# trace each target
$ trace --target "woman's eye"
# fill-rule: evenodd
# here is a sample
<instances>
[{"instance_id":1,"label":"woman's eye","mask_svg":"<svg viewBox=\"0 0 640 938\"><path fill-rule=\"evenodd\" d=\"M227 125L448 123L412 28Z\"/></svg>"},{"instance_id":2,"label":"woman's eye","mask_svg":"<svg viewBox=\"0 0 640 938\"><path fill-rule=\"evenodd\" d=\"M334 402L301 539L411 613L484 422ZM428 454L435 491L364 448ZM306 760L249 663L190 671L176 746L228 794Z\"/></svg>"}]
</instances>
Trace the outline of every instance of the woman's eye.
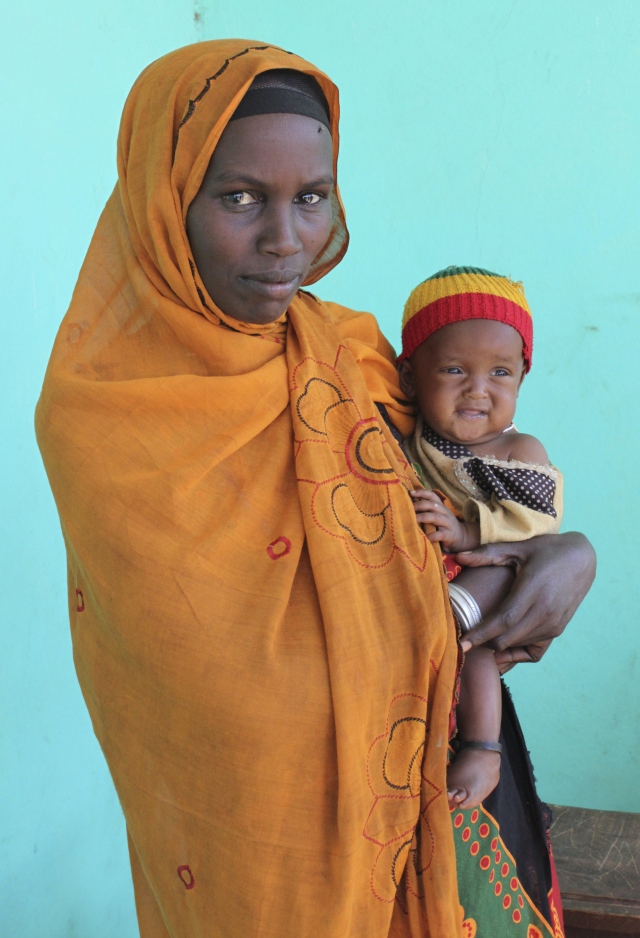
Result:
<instances>
[{"instance_id":1,"label":"woman's eye","mask_svg":"<svg viewBox=\"0 0 640 938\"><path fill-rule=\"evenodd\" d=\"M222 197L228 202L233 205L247 205L256 203L258 200L254 195L246 191L239 191L241 192L230 193Z\"/></svg>"},{"instance_id":2,"label":"woman's eye","mask_svg":"<svg viewBox=\"0 0 640 938\"><path fill-rule=\"evenodd\" d=\"M305 193L299 197L299 198L302 203L306 205L313 205L317 204L322 201L323 197L317 193Z\"/></svg>"}]
</instances>

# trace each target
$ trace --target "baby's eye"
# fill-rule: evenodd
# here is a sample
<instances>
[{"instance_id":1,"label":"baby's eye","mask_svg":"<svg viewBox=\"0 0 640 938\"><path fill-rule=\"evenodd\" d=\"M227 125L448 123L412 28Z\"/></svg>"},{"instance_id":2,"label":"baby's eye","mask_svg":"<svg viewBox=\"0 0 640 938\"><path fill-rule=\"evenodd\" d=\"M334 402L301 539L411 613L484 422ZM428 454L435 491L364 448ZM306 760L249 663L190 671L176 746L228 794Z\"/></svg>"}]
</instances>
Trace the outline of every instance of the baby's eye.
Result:
<instances>
[{"instance_id":1,"label":"baby's eye","mask_svg":"<svg viewBox=\"0 0 640 938\"><path fill-rule=\"evenodd\" d=\"M497 368L492 371L492 375L494 376L501 377L509 376L509 371L503 368Z\"/></svg>"},{"instance_id":2,"label":"baby's eye","mask_svg":"<svg viewBox=\"0 0 640 938\"><path fill-rule=\"evenodd\" d=\"M457 375L462 374L462 369L457 366L453 366L446 368L442 369L444 373Z\"/></svg>"},{"instance_id":3,"label":"baby's eye","mask_svg":"<svg viewBox=\"0 0 640 938\"><path fill-rule=\"evenodd\" d=\"M230 193L222 197L228 202L233 205L246 205L253 204L259 201L252 193L245 191L240 191L238 192Z\"/></svg>"},{"instance_id":4,"label":"baby's eye","mask_svg":"<svg viewBox=\"0 0 640 938\"><path fill-rule=\"evenodd\" d=\"M313 205L317 204L323 200L323 196L317 193L310 193L303 193L299 198L302 203L306 205Z\"/></svg>"}]
</instances>

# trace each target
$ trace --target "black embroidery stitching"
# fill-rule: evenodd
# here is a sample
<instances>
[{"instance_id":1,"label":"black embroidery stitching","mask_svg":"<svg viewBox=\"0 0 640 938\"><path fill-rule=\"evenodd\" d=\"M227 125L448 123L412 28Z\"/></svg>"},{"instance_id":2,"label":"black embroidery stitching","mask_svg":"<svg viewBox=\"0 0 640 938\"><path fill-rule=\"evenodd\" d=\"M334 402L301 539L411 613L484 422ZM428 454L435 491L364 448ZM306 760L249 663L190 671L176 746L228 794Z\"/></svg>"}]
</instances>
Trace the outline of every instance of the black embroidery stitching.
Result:
<instances>
[{"instance_id":1,"label":"black embroidery stitching","mask_svg":"<svg viewBox=\"0 0 640 938\"><path fill-rule=\"evenodd\" d=\"M387 778L386 771L386 761L390 746L395 730L401 723L408 722L416 722L426 726L426 721L418 717L407 716L399 719L393 723L389 735L382 766L382 774L385 781L389 787L402 791L410 789L411 772L417 755L424 746L424 741L420 743L409 764L407 775L407 783L404 785L397 785L393 783Z\"/></svg>"},{"instance_id":2,"label":"black embroidery stitching","mask_svg":"<svg viewBox=\"0 0 640 938\"><path fill-rule=\"evenodd\" d=\"M408 840L402 843L394 855L392 860L391 867L391 878L394 885L396 889L400 888L397 880L396 873L396 867L398 859L403 850L408 846L410 847L412 840Z\"/></svg>"},{"instance_id":3,"label":"black embroidery stitching","mask_svg":"<svg viewBox=\"0 0 640 938\"><path fill-rule=\"evenodd\" d=\"M336 521L340 527L349 532L355 541L365 546L372 546L382 541L385 535L387 526L386 515L386 511L391 507L388 503L380 513L367 513L361 510L355 501L347 483L340 483L331 491L331 504L332 512ZM382 516L383 523L381 535L374 540L366 541L356 536L349 526L340 521L335 506L335 493L342 488L346 488L357 510L365 517L373 518Z\"/></svg>"},{"instance_id":4,"label":"black embroidery stitching","mask_svg":"<svg viewBox=\"0 0 640 938\"><path fill-rule=\"evenodd\" d=\"M392 473L394 471L391 467L385 468L374 468L365 463L361 456L361 446L366 436L374 431L381 435L381 430L377 427L370 427L363 432L358 439L355 449L355 453L358 464L366 471L373 473L385 474Z\"/></svg>"},{"instance_id":5,"label":"black embroidery stitching","mask_svg":"<svg viewBox=\"0 0 640 938\"><path fill-rule=\"evenodd\" d=\"M181 129L188 120L193 116L197 105L210 89L212 83L222 75L233 61L243 56L251 51L263 51L272 48L290 55L295 54L282 49L268 45L248 47L241 51L226 59L222 65L214 75L206 78L204 86L195 98L189 100L186 112L176 131L173 152L174 160L177 147L179 134Z\"/></svg>"},{"instance_id":6,"label":"black embroidery stitching","mask_svg":"<svg viewBox=\"0 0 640 938\"><path fill-rule=\"evenodd\" d=\"M323 415L323 422L326 422L326 417L329 411L339 404L350 402L350 399L343 398L339 388L324 379L316 377L312 377L306 383L302 394L300 394L296 402L296 412L300 420L309 430L320 435L327 436L326 431L322 431L310 425L301 414L300 405L303 398L307 395L310 385L314 382L318 382L324 384L334 390L338 396L338 401L328 406Z\"/></svg>"}]
</instances>

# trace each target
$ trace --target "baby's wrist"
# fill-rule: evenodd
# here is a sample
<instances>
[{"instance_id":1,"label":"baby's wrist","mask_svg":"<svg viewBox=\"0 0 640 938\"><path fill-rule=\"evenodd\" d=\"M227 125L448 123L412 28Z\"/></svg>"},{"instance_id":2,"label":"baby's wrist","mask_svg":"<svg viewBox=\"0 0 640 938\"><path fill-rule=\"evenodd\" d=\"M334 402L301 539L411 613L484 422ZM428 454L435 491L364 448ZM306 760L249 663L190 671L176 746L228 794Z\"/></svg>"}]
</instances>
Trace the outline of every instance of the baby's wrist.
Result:
<instances>
[{"instance_id":1,"label":"baby's wrist","mask_svg":"<svg viewBox=\"0 0 640 938\"><path fill-rule=\"evenodd\" d=\"M452 541L448 548L450 552L459 552L473 550L480 546L480 537L479 524L471 522L458 522L458 534Z\"/></svg>"}]
</instances>

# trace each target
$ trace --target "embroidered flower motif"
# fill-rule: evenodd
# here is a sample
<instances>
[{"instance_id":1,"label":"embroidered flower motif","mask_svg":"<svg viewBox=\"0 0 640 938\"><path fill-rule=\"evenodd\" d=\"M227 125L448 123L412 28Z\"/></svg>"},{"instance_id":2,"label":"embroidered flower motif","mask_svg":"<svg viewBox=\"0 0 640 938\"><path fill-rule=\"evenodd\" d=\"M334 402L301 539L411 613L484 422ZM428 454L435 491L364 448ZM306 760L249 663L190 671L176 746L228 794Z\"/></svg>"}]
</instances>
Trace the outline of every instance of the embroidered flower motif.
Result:
<instances>
[{"instance_id":1,"label":"embroidered flower motif","mask_svg":"<svg viewBox=\"0 0 640 938\"><path fill-rule=\"evenodd\" d=\"M396 524L396 518L402 504L402 516L407 517L409 477L399 475L389 459L388 446L376 416L363 416L337 369L341 346L334 365L307 358L298 365L293 374L292 395L299 481L311 486L310 507L313 518L320 529L343 542L351 557L358 563L369 568L383 567L392 561L396 552L401 553L416 569L423 570L427 559L427 541L416 524L406 525ZM399 470L409 467L405 460Z\"/></svg>"},{"instance_id":2,"label":"embroidered flower motif","mask_svg":"<svg viewBox=\"0 0 640 938\"><path fill-rule=\"evenodd\" d=\"M370 884L376 898L384 902L394 902L402 877L404 889L418 896L422 895L421 877L431 862L435 846L427 817L428 808L443 791L423 776L422 767L426 733L427 699L415 694L402 694L392 699L384 732L375 738L370 746L367 767L367 779L374 800L363 830L363 836L379 848L372 870Z\"/></svg>"}]
</instances>

